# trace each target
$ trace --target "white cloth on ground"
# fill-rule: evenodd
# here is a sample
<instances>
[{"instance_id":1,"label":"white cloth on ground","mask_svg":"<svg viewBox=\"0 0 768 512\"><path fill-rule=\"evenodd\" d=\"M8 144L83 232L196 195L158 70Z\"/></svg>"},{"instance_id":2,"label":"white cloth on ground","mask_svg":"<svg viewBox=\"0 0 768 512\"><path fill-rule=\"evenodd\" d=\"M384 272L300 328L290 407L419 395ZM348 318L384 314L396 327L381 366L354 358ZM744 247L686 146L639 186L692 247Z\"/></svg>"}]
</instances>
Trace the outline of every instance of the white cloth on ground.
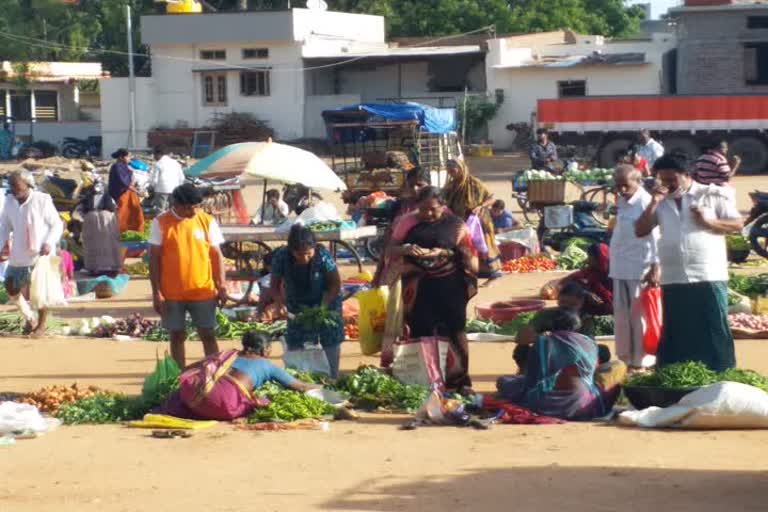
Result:
<instances>
[{"instance_id":1,"label":"white cloth on ground","mask_svg":"<svg viewBox=\"0 0 768 512\"><path fill-rule=\"evenodd\" d=\"M645 354L643 344L643 335L644 331L643 318L643 309L639 297L642 286L641 280L629 280L613 279L614 333L617 357L629 366L642 367Z\"/></svg>"},{"instance_id":2,"label":"white cloth on ground","mask_svg":"<svg viewBox=\"0 0 768 512\"><path fill-rule=\"evenodd\" d=\"M54 205L50 195L37 191L31 190L25 202L21 204L13 197L7 198L0 214L0 248L2 248L13 234L14 242L11 246L9 265L16 267L27 267L33 265L43 244L48 244L51 250L51 254L55 254L63 231L63 223Z\"/></svg>"},{"instance_id":3,"label":"white cloth on ground","mask_svg":"<svg viewBox=\"0 0 768 512\"><path fill-rule=\"evenodd\" d=\"M635 234L635 224L652 200L651 196L644 188L639 187L636 193L628 200L623 197L619 197L616 224L611 237L610 246L610 277L614 279L627 280L642 280L653 262L658 264L657 244L659 236L659 229L655 227L650 235L639 239Z\"/></svg>"}]
</instances>

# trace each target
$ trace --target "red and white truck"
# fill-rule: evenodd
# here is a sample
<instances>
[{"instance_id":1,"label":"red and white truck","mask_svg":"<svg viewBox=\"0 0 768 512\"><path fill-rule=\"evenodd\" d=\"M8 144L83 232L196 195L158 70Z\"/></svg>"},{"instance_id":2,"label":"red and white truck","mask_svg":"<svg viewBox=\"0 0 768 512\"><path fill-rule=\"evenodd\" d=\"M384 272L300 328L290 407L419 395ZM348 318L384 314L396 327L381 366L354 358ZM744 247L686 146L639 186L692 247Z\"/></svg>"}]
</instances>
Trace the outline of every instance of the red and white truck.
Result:
<instances>
[{"instance_id":1,"label":"red and white truck","mask_svg":"<svg viewBox=\"0 0 768 512\"><path fill-rule=\"evenodd\" d=\"M742 157L741 171L753 173L768 171L768 95L729 95L725 96L619 96L587 97L538 100L537 125L551 130L558 144L588 145L596 147L595 159L601 167L613 166L620 155L637 142L639 129L650 129L655 139L660 141L668 152L675 151L681 152L694 159L701 153L701 144L712 138L721 138L730 142L730 154Z\"/></svg>"}]
</instances>

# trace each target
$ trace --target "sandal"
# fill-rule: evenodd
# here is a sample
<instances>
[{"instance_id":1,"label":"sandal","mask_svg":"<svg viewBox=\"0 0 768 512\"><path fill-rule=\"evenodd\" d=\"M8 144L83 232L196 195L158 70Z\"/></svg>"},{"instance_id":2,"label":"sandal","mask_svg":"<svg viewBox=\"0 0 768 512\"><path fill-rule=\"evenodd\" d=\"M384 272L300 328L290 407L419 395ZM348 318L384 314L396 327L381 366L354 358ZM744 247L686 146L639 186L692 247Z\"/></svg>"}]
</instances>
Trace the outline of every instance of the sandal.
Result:
<instances>
[{"instance_id":1,"label":"sandal","mask_svg":"<svg viewBox=\"0 0 768 512\"><path fill-rule=\"evenodd\" d=\"M192 437L192 433L187 431L181 430L153 430L152 433L152 437L163 439L171 439L188 438Z\"/></svg>"}]
</instances>

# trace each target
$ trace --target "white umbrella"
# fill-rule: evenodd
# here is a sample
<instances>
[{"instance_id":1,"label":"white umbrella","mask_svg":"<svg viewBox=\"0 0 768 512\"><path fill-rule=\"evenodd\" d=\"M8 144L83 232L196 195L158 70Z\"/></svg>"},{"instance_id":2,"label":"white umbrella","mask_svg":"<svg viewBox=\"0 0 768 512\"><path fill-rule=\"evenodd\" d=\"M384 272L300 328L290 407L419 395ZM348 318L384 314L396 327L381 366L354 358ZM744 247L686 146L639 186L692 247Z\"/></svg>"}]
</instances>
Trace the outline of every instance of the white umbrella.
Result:
<instances>
[{"instance_id":1,"label":"white umbrella","mask_svg":"<svg viewBox=\"0 0 768 512\"><path fill-rule=\"evenodd\" d=\"M299 183L309 188L327 190L346 190L346 185L325 162L312 153L289 145L270 142L252 142L233 144L220 149L195 164L186 171L189 176L198 176L203 173L236 175L244 172L262 178L291 184Z\"/></svg>"}]
</instances>

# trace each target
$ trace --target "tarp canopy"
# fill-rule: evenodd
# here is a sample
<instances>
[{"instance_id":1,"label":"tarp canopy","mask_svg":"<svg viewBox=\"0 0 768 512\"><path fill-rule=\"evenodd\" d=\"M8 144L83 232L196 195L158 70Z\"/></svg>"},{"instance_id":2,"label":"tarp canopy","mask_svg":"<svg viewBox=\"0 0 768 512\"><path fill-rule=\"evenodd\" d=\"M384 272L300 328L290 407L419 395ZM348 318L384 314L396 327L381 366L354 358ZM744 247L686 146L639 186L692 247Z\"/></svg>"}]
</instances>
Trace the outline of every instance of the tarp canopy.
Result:
<instances>
[{"instance_id":1,"label":"tarp canopy","mask_svg":"<svg viewBox=\"0 0 768 512\"><path fill-rule=\"evenodd\" d=\"M414 103L385 104L381 103L366 103L324 111L322 115L326 123L365 122L382 122L391 121L396 122L413 121L417 122L422 130L429 133L444 134L456 131L456 111L452 108L437 108L425 105Z\"/></svg>"}]
</instances>

